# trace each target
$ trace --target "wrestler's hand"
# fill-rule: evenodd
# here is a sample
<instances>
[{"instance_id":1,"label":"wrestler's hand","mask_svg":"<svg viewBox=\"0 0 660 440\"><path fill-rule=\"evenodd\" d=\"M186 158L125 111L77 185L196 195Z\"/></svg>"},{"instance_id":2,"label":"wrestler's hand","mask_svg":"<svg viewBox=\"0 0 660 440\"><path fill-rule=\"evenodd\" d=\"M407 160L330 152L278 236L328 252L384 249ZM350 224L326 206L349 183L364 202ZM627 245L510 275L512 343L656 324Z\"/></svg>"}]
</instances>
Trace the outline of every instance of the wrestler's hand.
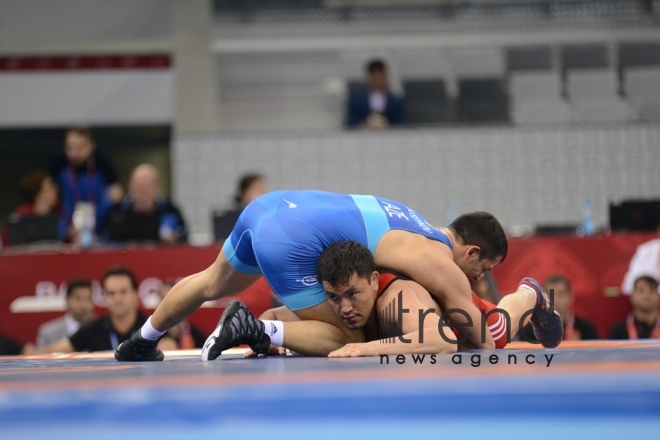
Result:
<instances>
[{"instance_id":1,"label":"wrestler's hand","mask_svg":"<svg viewBox=\"0 0 660 440\"><path fill-rule=\"evenodd\" d=\"M374 356L378 356L379 354L378 350L372 344L368 343L349 343L341 348L330 353L328 357L334 358L343 357L351 357Z\"/></svg>"},{"instance_id":2,"label":"wrestler's hand","mask_svg":"<svg viewBox=\"0 0 660 440\"><path fill-rule=\"evenodd\" d=\"M244 358L260 357L271 356L286 356L286 348L282 347L278 347L273 345L271 345L266 355L260 354L255 353L254 351L250 349L244 354Z\"/></svg>"}]
</instances>

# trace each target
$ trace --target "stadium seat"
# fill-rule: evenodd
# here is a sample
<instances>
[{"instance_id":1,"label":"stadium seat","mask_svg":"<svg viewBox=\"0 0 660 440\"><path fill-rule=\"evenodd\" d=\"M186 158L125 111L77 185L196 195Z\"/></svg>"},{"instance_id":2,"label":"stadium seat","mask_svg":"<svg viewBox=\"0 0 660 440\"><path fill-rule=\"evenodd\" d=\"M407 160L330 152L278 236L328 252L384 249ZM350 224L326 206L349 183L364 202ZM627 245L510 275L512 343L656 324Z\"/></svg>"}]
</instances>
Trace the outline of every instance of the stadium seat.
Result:
<instances>
[{"instance_id":1,"label":"stadium seat","mask_svg":"<svg viewBox=\"0 0 660 440\"><path fill-rule=\"evenodd\" d=\"M547 46L538 46L534 47L519 47L509 48L506 53L507 63L507 71L511 72L518 71L543 70L548 70L552 68L552 57L551 48Z\"/></svg>"},{"instance_id":2,"label":"stadium seat","mask_svg":"<svg viewBox=\"0 0 660 440\"><path fill-rule=\"evenodd\" d=\"M629 68L624 71L624 89L627 99L634 108L639 112L639 116L641 120L660 120L660 66L655 67L645 67Z\"/></svg>"},{"instance_id":3,"label":"stadium seat","mask_svg":"<svg viewBox=\"0 0 660 440\"><path fill-rule=\"evenodd\" d=\"M561 64L564 69L604 68L609 65L608 58L607 47L603 44L582 44L578 45L568 45L561 48Z\"/></svg>"},{"instance_id":4,"label":"stadium seat","mask_svg":"<svg viewBox=\"0 0 660 440\"><path fill-rule=\"evenodd\" d=\"M409 80L403 82L406 104L406 110L408 123L413 124L429 124L436 123L451 122L455 120L455 114L452 102L447 94L444 80Z\"/></svg>"},{"instance_id":5,"label":"stadium seat","mask_svg":"<svg viewBox=\"0 0 660 440\"><path fill-rule=\"evenodd\" d=\"M615 71L607 69L580 69L571 71L567 75L567 90L573 112L572 118L573 122L619 122L637 119L637 112L618 95L618 79Z\"/></svg>"},{"instance_id":6,"label":"stadium seat","mask_svg":"<svg viewBox=\"0 0 660 440\"><path fill-rule=\"evenodd\" d=\"M630 67L652 66L654 65L660 67L660 43L654 42L632 42L630 43L622 43L619 47L619 63L623 71Z\"/></svg>"},{"instance_id":7,"label":"stadium seat","mask_svg":"<svg viewBox=\"0 0 660 440\"><path fill-rule=\"evenodd\" d=\"M458 84L459 88L458 109L459 119L466 122L506 122L510 121L508 96L505 91L503 81L498 78L491 78L487 79L467 79L460 80Z\"/></svg>"},{"instance_id":8,"label":"stadium seat","mask_svg":"<svg viewBox=\"0 0 660 440\"><path fill-rule=\"evenodd\" d=\"M558 73L550 71L516 72L511 74L509 87L512 104L512 119L517 124L561 123L570 121L570 107L561 96L561 80Z\"/></svg>"}]
</instances>

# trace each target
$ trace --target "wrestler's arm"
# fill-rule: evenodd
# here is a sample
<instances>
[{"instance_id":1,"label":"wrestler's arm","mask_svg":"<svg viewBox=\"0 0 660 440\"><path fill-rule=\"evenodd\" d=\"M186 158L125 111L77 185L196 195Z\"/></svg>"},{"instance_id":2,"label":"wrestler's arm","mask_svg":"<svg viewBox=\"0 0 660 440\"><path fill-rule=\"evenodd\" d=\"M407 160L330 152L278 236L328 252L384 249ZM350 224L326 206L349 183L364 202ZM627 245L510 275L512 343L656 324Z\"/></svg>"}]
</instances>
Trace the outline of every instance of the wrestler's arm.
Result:
<instances>
[{"instance_id":1,"label":"wrestler's arm","mask_svg":"<svg viewBox=\"0 0 660 440\"><path fill-rule=\"evenodd\" d=\"M473 302L470 285L466 276L454 262L442 243L432 241L420 235L399 231L389 231L381 240L376 251L375 258L377 267L381 267L393 270L409 277L420 284L424 288L435 298L445 311L458 310L465 312L467 317L460 312L454 312L448 315L452 323L459 324L458 329L461 335L468 337L467 343L474 348L495 349L495 343L489 331L485 331L482 339L482 332L487 329L482 326L482 315Z\"/></svg>"},{"instance_id":2,"label":"wrestler's arm","mask_svg":"<svg viewBox=\"0 0 660 440\"><path fill-rule=\"evenodd\" d=\"M400 325L402 336L388 339L377 340L365 343L349 344L329 354L329 357L348 357L411 354L440 354L455 353L457 349L456 337L449 327L440 325L440 317L437 309L429 307L430 296L420 285L412 281L397 280L388 289L378 300L376 306L377 318L387 309L389 305L395 303L394 324ZM397 313L403 309L407 309L407 313ZM427 300L423 301L423 295L427 295ZM399 314L402 319L398 322ZM380 325L385 325L381 320ZM444 333L444 339L440 332Z\"/></svg>"}]
</instances>

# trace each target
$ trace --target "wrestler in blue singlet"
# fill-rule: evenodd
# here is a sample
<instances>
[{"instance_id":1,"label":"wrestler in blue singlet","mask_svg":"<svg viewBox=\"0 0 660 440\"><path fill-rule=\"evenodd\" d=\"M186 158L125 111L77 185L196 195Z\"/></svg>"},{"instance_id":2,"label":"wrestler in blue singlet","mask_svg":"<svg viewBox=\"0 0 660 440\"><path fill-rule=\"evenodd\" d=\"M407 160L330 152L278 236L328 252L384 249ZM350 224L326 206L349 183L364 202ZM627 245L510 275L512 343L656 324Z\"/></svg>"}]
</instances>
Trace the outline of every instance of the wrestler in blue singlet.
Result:
<instances>
[{"instance_id":1,"label":"wrestler in blue singlet","mask_svg":"<svg viewBox=\"0 0 660 440\"><path fill-rule=\"evenodd\" d=\"M451 248L451 242L447 236L429 224L424 217L402 203L368 195L350 195L316 191L277 191L263 195L248 205L240 216L230 236L223 246L224 253L233 268L242 273L262 273L273 290L290 310L297 310L311 307L326 300L326 295L316 276L317 262L326 247L334 243L346 240L356 241L368 247L373 255L382 236L389 230L405 230L442 242Z\"/></svg>"}]
</instances>

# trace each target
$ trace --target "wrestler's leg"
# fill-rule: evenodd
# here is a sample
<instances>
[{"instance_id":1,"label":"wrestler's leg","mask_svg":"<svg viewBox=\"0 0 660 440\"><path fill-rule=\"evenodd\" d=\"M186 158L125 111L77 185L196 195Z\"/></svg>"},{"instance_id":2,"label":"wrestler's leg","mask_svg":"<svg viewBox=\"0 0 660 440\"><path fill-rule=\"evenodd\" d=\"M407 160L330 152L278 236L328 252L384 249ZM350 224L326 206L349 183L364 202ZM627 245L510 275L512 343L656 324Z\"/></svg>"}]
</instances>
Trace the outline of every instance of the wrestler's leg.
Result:
<instances>
[{"instance_id":1,"label":"wrestler's leg","mask_svg":"<svg viewBox=\"0 0 660 440\"><path fill-rule=\"evenodd\" d=\"M323 321L329 313L334 314L331 310L324 310L327 306L327 301L312 307L293 312L284 306L276 309L271 309L262 314L259 319L263 321L281 321L283 327L284 337L281 346L298 354L310 356L326 356L331 352L349 343L364 341L364 333L360 330L350 330L344 327L340 322L331 324ZM282 350L271 348L268 355L283 354ZM256 353L249 351L245 357L255 357ZM315 317L322 318L321 320L303 320Z\"/></svg>"},{"instance_id":2,"label":"wrestler's leg","mask_svg":"<svg viewBox=\"0 0 660 440\"><path fill-rule=\"evenodd\" d=\"M238 294L247 288L259 278L261 274L242 273L233 268L228 261L222 249L215 262L208 268L201 272L188 276L174 285L172 289L159 305L151 318L151 323L156 330L164 331L180 322L195 311L205 302L225 296Z\"/></svg>"},{"instance_id":3,"label":"wrestler's leg","mask_svg":"<svg viewBox=\"0 0 660 440\"><path fill-rule=\"evenodd\" d=\"M175 285L169 293L159 305L154 313L141 328L128 340L118 346L114 357L120 361L154 361L163 360L163 353L156 348L158 339L166 330L180 322L195 311L206 301L215 299L225 295L230 295L238 293L251 285L260 275L253 273L241 273L230 265L223 249L213 264L203 271L187 277Z\"/></svg>"},{"instance_id":4,"label":"wrestler's leg","mask_svg":"<svg viewBox=\"0 0 660 440\"><path fill-rule=\"evenodd\" d=\"M517 291L503 297L497 305L497 308L505 310L510 315L510 332L511 338L515 337L522 327L524 327L529 321L531 317L531 313L526 313L534 308L536 297L534 293L530 289L519 286Z\"/></svg>"},{"instance_id":5,"label":"wrestler's leg","mask_svg":"<svg viewBox=\"0 0 660 440\"><path fill-rule=\"evenodd\" d=\"M364 342L364 334L362 329L353 330L346 328L339 318L332 310L327 301L321 303L309 308L298 310L294 312L301 320L297 322L284 322L284 347L297 353L309 356L326 356L331 352L349 343Z\"/></svg>"}]
</instances>

